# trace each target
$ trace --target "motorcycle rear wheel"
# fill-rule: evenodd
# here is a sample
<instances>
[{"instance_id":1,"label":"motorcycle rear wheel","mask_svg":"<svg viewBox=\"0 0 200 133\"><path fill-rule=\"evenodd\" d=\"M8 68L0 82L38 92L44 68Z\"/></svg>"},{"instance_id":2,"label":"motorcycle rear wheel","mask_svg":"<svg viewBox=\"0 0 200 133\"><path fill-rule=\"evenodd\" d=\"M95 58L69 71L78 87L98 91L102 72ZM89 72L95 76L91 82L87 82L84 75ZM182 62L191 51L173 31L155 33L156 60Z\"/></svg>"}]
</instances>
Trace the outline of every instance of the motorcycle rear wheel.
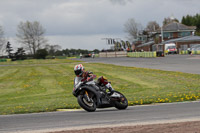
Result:
<instances>
[{"instance_id":1,"label":"motorcycle rear wheel","mask_svg":"<svg viewBox=\"0 0 200 133\"><path fill-rule=\"evenodd\" d=\"M128 101L125 96L121 93L117 91L114 92L117 93L121 95L120 99L115 101L114 103L116 108L120 110L125 109L128 107Z\"/></svg>"},{"instance_id":2,"label":"motorcycle rear wheel","mask_svg":"<svg viewBox=\"0 0 200 133\"><path fill-rule=\"evenodd\" d=\"M84 95L79 95L77 98L79 105L85 110L89 112L94 112L96 109L96 104L94 100L95 99L90 99L93 101L89 103L88 101L87 103L87 99L84 98Z\"/></svg>"}]
</instances>

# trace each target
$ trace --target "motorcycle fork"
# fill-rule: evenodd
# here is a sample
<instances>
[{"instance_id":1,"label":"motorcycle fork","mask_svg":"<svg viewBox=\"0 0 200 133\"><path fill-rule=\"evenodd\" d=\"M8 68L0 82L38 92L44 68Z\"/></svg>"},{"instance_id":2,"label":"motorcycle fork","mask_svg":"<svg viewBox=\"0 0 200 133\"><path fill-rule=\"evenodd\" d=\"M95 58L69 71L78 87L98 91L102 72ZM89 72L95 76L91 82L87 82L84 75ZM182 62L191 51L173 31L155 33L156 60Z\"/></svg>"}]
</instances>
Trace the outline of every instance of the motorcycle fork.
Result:
<instances>
[{"instance_id":1,"label":"motorcycle fork","mask_svg":"<svg viewBox=\"0 0 200 133\"><path fill-rule=\"evenodd\" d=\"M86 97L89 102L91 101L89 97L89 95L87 91L85 91Z\"/></svg>"}]
</instances>

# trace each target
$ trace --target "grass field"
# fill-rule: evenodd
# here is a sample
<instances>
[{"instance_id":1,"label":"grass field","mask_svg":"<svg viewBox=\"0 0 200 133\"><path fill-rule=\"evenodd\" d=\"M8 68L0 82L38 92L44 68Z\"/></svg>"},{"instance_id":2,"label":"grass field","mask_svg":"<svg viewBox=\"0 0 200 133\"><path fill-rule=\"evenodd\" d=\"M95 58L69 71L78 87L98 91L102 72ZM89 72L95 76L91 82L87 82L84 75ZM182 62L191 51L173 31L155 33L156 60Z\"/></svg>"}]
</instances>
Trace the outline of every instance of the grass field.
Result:
<instances>
[{"instance_id":1,"label":"grass field","mask_svg":"<svg viewBox=\"0 0 200 133\"><path fill-rule=\"evenodd\" d=\"M54 64L63 63L67 63L76 62L72 60L68 60L71 58L76 58L74 57L69 57L69 59L39 59L35 60L35 59L24 60L14 61L0 62L1 65L25 65L30 64L28 65L41 64Z\"/></svg>"},{"instance_id":2,"label":"grass field","mask_svg":"<svg viewBox=\"0 0 200 133\"><path fill-rule=\"evenodd\" d=\"M72 94L74 74L73 69L74 65L79 62L68 60L32 60L31 63L28 61L15 62L13 66L0 66L0 115L8 114L23 113L42 112L55 111L56 109L67 108L80 108L75 97ZM200 98L200 75L182 73L178 72L172 72L140 68L119 66L94 63L96 64L83 63L86 69L94 72L98 76L104 75L111 81L114 88L119 91L125 94L128 99L130 105L138 105L154 103L176 102L196 100ZM31 64L38 64L36 65L29 65Z\"/></svg>"}]
</instances>

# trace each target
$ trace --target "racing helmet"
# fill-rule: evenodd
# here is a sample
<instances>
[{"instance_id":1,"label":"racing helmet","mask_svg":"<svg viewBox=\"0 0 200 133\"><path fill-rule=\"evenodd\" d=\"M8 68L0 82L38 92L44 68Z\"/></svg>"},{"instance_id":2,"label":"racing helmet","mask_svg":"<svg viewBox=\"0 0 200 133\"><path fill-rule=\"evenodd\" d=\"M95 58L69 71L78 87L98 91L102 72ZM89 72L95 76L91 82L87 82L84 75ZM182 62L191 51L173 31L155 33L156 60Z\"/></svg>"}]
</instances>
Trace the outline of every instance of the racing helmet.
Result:
<instances>
[{"instance_id":1,"label":"racing helmet","mask_svg":"<svg viewBox=\"0 0 200 133\"><path fill-rule=\"evenodd\" d=\"M74 67L74 71L76 76L81 76L85 70L84 66L81 64L79 64Z\"/></svg>"}]
</instances>

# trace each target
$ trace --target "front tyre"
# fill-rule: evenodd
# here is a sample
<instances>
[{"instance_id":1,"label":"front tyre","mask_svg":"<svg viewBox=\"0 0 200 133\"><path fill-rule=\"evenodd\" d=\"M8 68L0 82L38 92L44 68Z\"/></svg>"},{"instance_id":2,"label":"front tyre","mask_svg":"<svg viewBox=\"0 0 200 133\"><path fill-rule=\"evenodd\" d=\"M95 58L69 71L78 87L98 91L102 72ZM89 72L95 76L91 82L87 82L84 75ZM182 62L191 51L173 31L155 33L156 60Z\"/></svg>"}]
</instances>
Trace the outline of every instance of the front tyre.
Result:
<instances>
[{"instance_id":1,"label":"front tyre","mask_svg":"<svg viewBox=\"0 0 200 133\"><path fill-rule=\"evenodd\" d=\"M79 105L84 109L89 112L94 112L96 109L96 104L94 100L92 98L91 101L93 102L88 102L87 99L85 99L84 95L79 95L77 98Z\"/></svg>"},{"instance_id":2,"label":"front tyre","mask_svg":"<svg viewBox=\"0 0 200 133\"><path fill-rule=\"evenodd\" d=\"M120 99L119 97L114 103L116 108L120 110L125 109L128 107L128 101L125 96L121 93L117 91L114 92L117 93L120 95Z\"/></svg>"}]
</instances>

